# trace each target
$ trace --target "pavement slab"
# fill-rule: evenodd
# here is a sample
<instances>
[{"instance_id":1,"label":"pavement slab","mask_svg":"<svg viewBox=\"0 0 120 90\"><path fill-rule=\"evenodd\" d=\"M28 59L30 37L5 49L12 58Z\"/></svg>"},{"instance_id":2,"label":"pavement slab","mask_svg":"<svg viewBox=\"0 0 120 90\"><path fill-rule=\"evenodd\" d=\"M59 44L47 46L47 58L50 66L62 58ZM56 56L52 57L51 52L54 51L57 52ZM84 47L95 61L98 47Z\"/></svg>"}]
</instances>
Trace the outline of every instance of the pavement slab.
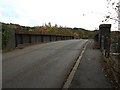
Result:
<instances>
[{"instance_id":1,"label":"pavement slab","mask_svg":"<svg viewBox=\"0 0 120 90\"><path fill-rule=\"evenodd\" d=\"M99 49L93 49L94 41L90 40L88 44L82 58L77 70L69 87L70 88L111 88L113 87L110 82L105 76L105 73L103 72L101 62L102 62L101 58L102 60L102 55Z\"/></svg>"}]
</instances>

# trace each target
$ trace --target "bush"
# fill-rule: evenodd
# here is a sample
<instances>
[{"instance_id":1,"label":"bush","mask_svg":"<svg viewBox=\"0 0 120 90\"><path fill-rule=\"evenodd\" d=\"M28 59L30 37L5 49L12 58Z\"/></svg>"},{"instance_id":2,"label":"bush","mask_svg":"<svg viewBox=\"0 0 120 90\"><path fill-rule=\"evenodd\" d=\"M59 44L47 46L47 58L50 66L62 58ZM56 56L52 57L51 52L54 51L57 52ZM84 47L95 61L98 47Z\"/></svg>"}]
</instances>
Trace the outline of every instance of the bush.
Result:
<instances>
[{"instance_id":1,"label":"bush","mask_svg":"<svg viewBox=\"0 0 120 90\"><path fill-rule=\"evenodd\" d=\"M10 35L11 35L10 30L4 30L2 33L2 49L5 48L8 42Z\"/></svg>"}]
</instances>

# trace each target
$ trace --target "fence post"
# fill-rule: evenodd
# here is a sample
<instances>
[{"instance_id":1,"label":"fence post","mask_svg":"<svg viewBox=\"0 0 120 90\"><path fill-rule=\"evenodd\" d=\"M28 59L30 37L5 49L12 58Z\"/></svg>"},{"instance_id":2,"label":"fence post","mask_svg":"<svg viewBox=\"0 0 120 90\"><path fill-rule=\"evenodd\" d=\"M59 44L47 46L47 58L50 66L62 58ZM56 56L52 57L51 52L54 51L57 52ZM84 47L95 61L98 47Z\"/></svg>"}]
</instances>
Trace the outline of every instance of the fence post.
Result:
<instances>
[{"instance_id":1,"label":"fence post","mask_svg":"<svg viewBox=\"0 0 120 90\"><path fill-rule=\"evenodd\" d=\"M19 46L17 45L18 43L17 38L17 34L15 32L15 47Z\"/></svg>"},{"instance_id":2,"label":"fence post","mask_svg":"<svg viewBox=\"0 0 120 90\"><path fill-rule=\"evenodd\" d=\"M20 34L21 44L23 44L23 36L24 35Z\"/></svg>"},{"instance_id":3,"label":"fence post","mask_svg":"<svg viewBox=\"0 0 120 90\"><path fill-rule=\"evenodd\" d=\"M43 35L41 35L41 42L45 42L43 40Z\"/></svg>"},{"instance_id":4,"label":"fence post","mask_svg":"<svg viewBox=\"0 0 120 90\"><path fill-rule=\"evenodd\" d=\"M51 35L49 35L50 39L50 43L52 40L52 39Z\"/></svg>"},{"instance_id":5,"label":"fence post","mask_svg":"<svg viewBox=\"0 0 120 90\"><path fill-rule=\"evenodd\" d=\"M31 36L33 36L29 34L29 43L31 43Z\"/></svg>"}]
</instances>

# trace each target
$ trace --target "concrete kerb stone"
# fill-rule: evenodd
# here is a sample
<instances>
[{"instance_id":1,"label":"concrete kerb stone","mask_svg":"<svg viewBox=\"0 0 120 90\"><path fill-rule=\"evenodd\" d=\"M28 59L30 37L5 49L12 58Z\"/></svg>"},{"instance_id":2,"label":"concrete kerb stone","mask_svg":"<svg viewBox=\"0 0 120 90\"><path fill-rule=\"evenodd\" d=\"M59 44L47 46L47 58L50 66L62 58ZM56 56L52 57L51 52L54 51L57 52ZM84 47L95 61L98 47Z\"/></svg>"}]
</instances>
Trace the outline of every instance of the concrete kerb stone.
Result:
<instances>
[{"instance_id":1,"label":"concrete kerb stone","mask_svg":"<svg viewBox=\"0 0 120 90\"><path fill-rule=\"evenodd\" d=\"M64 84L63 86L63 90L67 90L69 87L71 83L75 73L76 72L79 65L82 57L86 48L86 47L88 43L88 40L83 47L83 50L81 51L79 56L73 66L73 67L70 72L67 79Z\"/></svg>"}]
</instances>

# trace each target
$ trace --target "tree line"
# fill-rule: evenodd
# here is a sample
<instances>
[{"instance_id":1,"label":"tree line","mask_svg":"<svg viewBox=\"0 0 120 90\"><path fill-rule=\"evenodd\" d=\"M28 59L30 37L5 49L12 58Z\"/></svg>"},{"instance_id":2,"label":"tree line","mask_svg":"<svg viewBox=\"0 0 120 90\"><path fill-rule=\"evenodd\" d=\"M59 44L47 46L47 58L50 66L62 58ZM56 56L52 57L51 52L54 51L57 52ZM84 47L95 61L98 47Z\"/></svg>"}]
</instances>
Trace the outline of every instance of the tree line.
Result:
<instances>
[{"instance_id":1,"label":"tree line","mask_svg":"<svg viewBox=\"0 0 120 90\"><path fill-rule=\"evenodd\" d=\"M80 38L93 38L93 31L87 30L82 28L78 28L74 27L76 28L65 27L59 26L56 24L53 26L52 27L51 23L45 24L41 26L36 26L32 27L26 26L22 26L18 24L6 23L2 23L2 31L4 35L4 33L8 34L9 30L22 30L26 31L24 30L29 31L38 31L40 33L55 34L56 34L71 35L76 36Z\"/></svg>"},{"instance_id":2,"label":"tree line","mask_svg":"<svg viewBox=\"0 0 120 90\"><path fill-rule=\"evenodd\" d=\"M8 41L11 34L11 30L19 30L33 32L43 33L47 34L66 35L74 36L76 38L80 38L84 39L93 38L94 36L94 31L86 30L82 28L78 28L74 27L76 28L65 27L59 26L56 24L53 26L52 27L51 23L45 24L41 26L36 26L32 27L26 26L22 26L18 24L9 23L5 23L1 22L2 28L1 27L0 32L3 32L1 33L2 35L2 48L6 47Z\"/></svg>"},{"instance_id":3,"label":"tree line","mask_svg":"<svg viewBox=\"0 0 120 90\"><path fill-rule=\"evenodd\" d=\"M8 40L11 34L11 30L16 30L31 31L29 32L35 31L40 33L53 34L69 35L79 38L84 39L94 39L95 35L99 33L99 30L92 30L94 31L87 30L83 28L79 28L75 27L74 28L66 27L58 26L56 23L53 27L51 24L52 23L45 24L41 26L36 26L32 27L26 26L22 26L18 24L8 23L1 23L2 27L0 30L1 33L0 34L2 34L2 45L3 49L5 45L6 46ZM112 42L117 42L117 36L119 32L120 31L112 31L111 34Z\"/></svg>"}]
</instances>

